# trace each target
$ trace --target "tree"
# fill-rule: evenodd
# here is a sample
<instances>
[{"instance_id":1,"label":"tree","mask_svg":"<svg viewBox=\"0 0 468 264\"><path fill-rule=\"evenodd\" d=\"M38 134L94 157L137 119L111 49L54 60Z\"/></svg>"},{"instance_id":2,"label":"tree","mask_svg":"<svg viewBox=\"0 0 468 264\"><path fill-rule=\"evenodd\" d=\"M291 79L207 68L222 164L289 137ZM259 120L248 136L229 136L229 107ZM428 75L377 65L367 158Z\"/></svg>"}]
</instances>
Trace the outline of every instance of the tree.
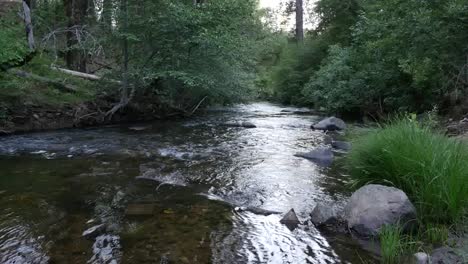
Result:
<instances>
[{"instance_id":1,"label":"tree","mask_svg":"<svg viewBox=\"0 0 468 264\"><path fill-rule=\"evenodd\" d=\"M79 71L87 72L87 55L83 53L82 49L80 46L81 37L80 35L84 25L88 9L88 0L63 0L65 9L66 16L68 19L68 28L66 36L67 40L66 62L68 68Z\"/></svg>"},{"instance_id":2,"label":"tree","mask_svg":"<svg viewBox=\"0 0 468 264\"><path fill-rule=\"evenodd\" d=\"M34 38L32 22L31 15L31 13L29 5L26 1L27 0L23 0L22 4L23 10L23 19L24 19L26 35L29 48L32 51L34 51L36 47Z\"/></svg>"},{"instance_id":3,"label":"tree","mask_svg":"<svg viewBox=\"0 0 468 264\"><path fill-rule=\"evenodd\" d=\"M303 17L304 13L303 8L303 0L296 0L295 8L296 18L296 40L300 43L302 43L304 38L304 24Z\"/></svg>"}]
</instances>

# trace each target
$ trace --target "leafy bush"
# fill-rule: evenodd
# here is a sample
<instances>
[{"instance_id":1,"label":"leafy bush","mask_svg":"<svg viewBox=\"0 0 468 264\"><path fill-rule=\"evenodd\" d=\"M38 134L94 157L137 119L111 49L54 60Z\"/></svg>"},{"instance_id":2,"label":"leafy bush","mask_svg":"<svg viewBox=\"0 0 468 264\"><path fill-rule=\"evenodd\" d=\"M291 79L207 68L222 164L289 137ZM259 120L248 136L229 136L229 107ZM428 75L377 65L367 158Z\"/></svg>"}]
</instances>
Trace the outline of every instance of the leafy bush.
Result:
<instances>
[{"instance_id":1,"label":"leafy bush","mask_svg":"<svg viewBox=\"0 0 468 264\"><path fill-rule=\"evenodd\" d=\"M347 161L354 184L360 186L370 183L376 183L394 186L403 190L410 198L417 208L419 218L422 223L452 223L462 218L468 202L468 149L463 143L433 131L430 127L420 124L412 119L401 119L390 123L357 139Z\"/></svg>"},{"instance_id":2,"label":"leafy bush","mask_svg":"<svg viewBox=\"0 0 468 264\"><path fill-rule=\"evenodd\" d=\"M19 20L11 15L9 13L3 17L0 17L0 67L3 66L14 65L22 61L29 52L26 41L24 30L24 28Z\"/></svg>"},{"instance_id":3,"label":"leafy bush","mask_svg":"<svg viewBox=\"0 0 468 264\"><path fill-rule=\"evenodd\" d=\"M467 64L466 57L468 36L465 32L468 6L464 0L430 1L406 0L372 1L353 1L321 0L316 3L314 14L318 19L318 24L301 50L313 50L317 42L323 51L309 58L299 53L285 49L282 55L284 63L277 66L281 69L279 76L283 82L277 82L278 96L281 100L285 97L294 103L301 103L325 108L332 112L351 112L361 114L382 114L399 111L420 112L431 109L434 105L445 106L452 97L459 99L464 95L468 96L467 83L459 80Z\"/></svg>"}]
</instances>

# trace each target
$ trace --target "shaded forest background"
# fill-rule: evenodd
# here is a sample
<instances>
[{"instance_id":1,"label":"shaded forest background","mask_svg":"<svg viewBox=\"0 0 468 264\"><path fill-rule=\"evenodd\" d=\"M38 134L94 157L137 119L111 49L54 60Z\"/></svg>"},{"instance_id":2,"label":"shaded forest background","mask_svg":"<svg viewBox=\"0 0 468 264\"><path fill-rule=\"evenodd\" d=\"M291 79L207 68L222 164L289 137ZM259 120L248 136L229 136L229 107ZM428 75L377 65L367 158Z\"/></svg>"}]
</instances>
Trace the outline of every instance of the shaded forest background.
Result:
<instances>
[{"instance_id":1,"label":"shaded forest background","mask_svg":"<svg viewBox=\"0 0 468 264\"><path fill-rule=\"evenodd\" d=\"M281 10L260 9L257 0L179 0L46 0L6 1L1 2L0 35L0 89L0 120L12 121L18 106L53 107L78 104L83 108L93 108L79 116L94 114L96 119L111 119L115 113L132 110L152 117L190 115L200 107L212 104L229 104L259 98L279 101L283 103L309 106L336 114L367 115L378 118L397 111L420 112L436 108L446 113L461 115L467 112L468 60L468 3L464 0L429 1L411 0L390 0L386 1L354 0L284 1ZM295 16L295 28L276 27L278 14L282 17ZM31 10L32 22L29 26L23 12L25 3ZM33 29L34 45L27 41L28 26ZM313 27L303 27L305 11ZM66 70L89 75L70 74Z\"/></svg>"}]
</instances>

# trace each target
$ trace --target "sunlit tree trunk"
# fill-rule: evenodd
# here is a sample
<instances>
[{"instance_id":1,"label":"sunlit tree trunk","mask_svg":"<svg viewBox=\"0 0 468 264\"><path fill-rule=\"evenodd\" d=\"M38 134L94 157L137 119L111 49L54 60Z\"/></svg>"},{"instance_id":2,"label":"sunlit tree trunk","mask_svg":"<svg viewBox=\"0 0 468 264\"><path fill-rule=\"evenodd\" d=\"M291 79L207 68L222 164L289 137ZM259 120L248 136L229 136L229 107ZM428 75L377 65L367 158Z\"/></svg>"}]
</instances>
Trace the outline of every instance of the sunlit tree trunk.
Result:
<instances>
[{"instance_id":1,"label":"sunlit tree trunk","mask_svg":"<svg viewBox=\"0 0 468 264\"><path fill-rule=\"evenodd\" d=\"M128 41L127 37L124 37L123 40L123 70L122 91L122 101L124 102L128 102L129 98L128 97L128 62L129 60ZM123 18L123 29L125 33L128 29L128 7L127 0L120 0L122 1L121 6Z\"/></svg>"},{"instance_id":2,"label":"sunlit tree trunk","mask_svg":"<svg viewBox=\"0 0 468 264\"><path fill-rule=\"evenodd\" d=\"M30 1L29 3L25 0L22 2L23 10L23 17L25 25L26 37L27 37L28 45L31 51L34 51L35 49L35 42L33 32L32 21L31 16L31 12L29 7Z\"/></svg>"},{"instance_id":3,"label":"sunlit tree trunk","mask_svg":"<svg viewBox=\"0 0 468 264\"><path fill-rule=\"evenodd\" d=\"M296 0L296 9L295 7L296 15L296 40L299 42L303 42L304 37L303 20L303 0Z\"/></svg>"}]
</instances>

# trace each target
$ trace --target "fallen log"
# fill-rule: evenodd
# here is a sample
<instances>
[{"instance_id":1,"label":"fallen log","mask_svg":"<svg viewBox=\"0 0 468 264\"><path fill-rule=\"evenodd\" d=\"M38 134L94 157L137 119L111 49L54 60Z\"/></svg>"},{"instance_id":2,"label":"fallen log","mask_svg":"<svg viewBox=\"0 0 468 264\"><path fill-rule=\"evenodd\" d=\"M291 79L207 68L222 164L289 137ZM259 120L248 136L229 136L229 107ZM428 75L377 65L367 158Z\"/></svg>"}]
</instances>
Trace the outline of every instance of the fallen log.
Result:
<instances>
[{"instance_id":1,"label":"fallen log","mask_svg":"<svg viewBox=\"0 0 468 264\"><path fill-rule=\"evenodd\" d=\"M62 68L51 66L51 69L53 69L61 72L67 74L77 77L94 81L97 81L103 79L101 76L97 76L97 75L80 72ZM106 79L106 81L112 82L117 84L121 84L121 82L117 80L110 79Z\"/></svg>"},{"instance_id":2,"label":"fallen log","mask_svg":"<svg viewBox=\"0 0 468 264\"><path fill-rule=\"evenodd\" d=\"M44 82L53 85L59 89L68 92L75 92L79 89L77 87L69 84L65 84L59 81L51 79L31 73L20 70L14 69L10 69L6 71L9 73L14 74L20 77L32 79L40 82Z\"/></svg>"}]
</instances>

